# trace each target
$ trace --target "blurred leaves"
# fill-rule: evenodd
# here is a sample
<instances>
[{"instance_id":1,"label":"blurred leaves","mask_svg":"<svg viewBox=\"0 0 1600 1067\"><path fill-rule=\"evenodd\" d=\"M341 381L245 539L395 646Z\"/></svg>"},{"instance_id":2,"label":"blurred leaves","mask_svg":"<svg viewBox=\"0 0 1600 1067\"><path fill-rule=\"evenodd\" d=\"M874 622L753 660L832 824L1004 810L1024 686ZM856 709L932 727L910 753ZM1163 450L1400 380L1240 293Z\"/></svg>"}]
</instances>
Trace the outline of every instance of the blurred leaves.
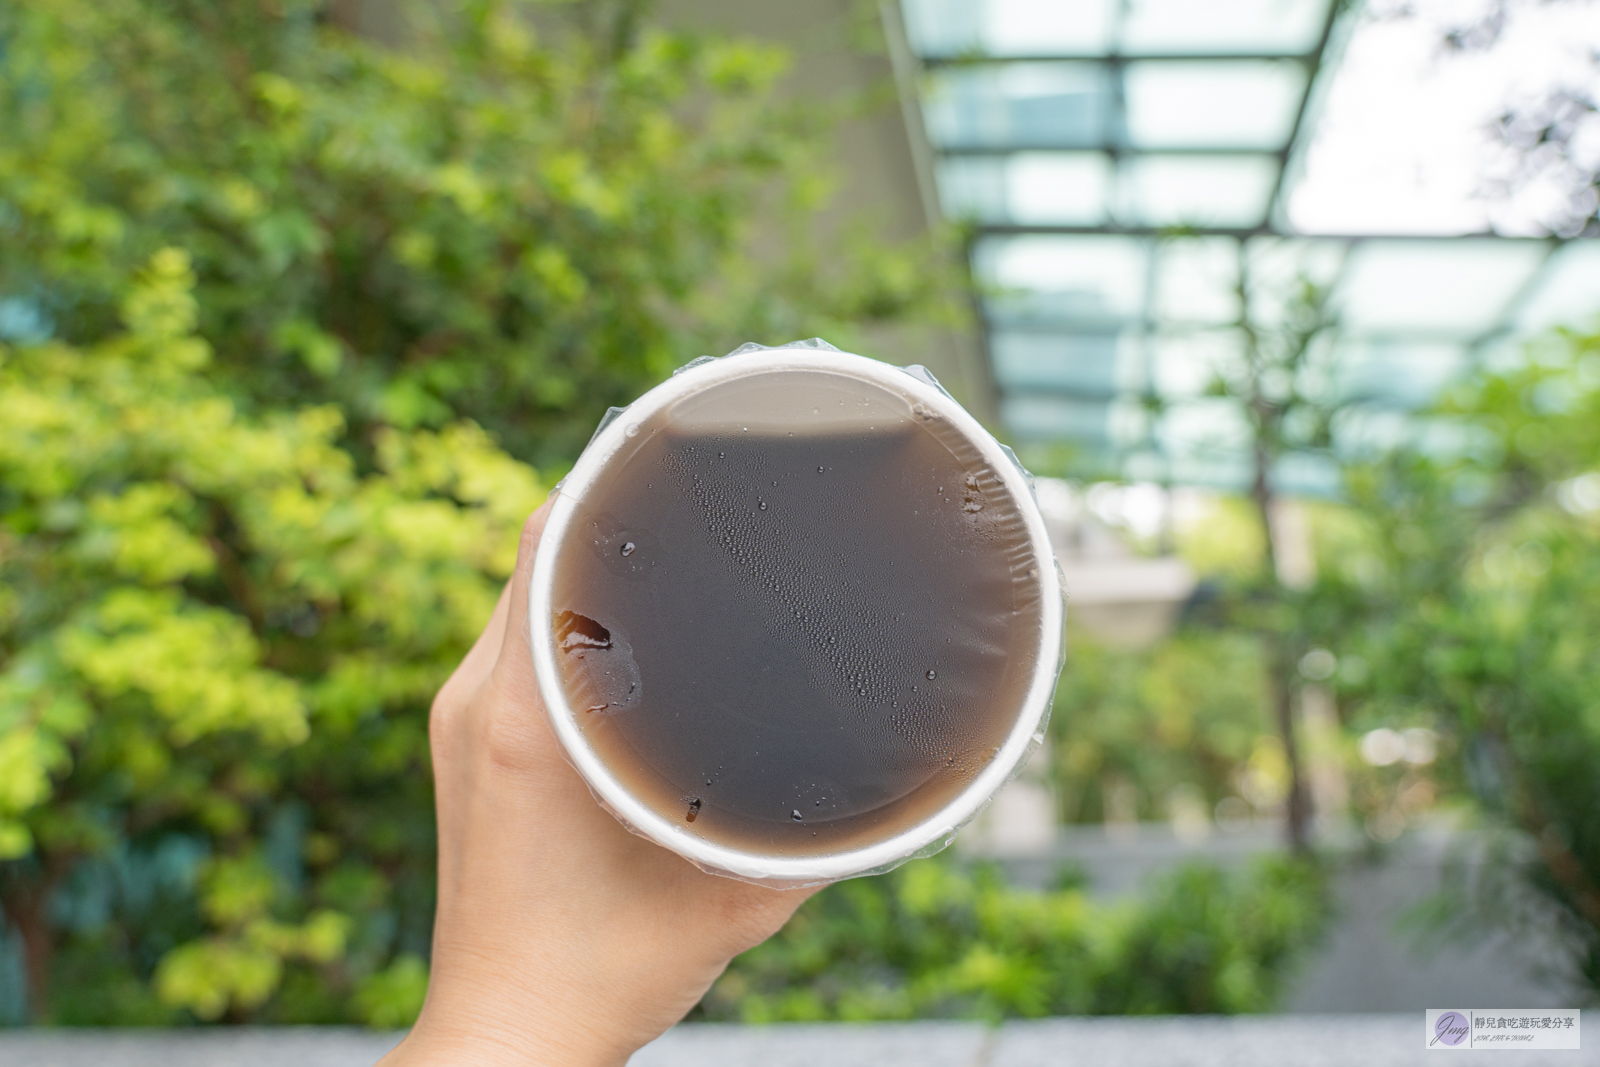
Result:
<instances>
[{"instance_id":1,"label":"blurred leaves","mask_svg":"<svg viewBox=\"0 0 1600 1067\"><path fill-rule=\"evenodd\" d=\"M1481 372L1454 390L1411 445L1348 472L1350 498L1365 527L1341 566L1329 568L1313 595L1328 646L1362 669L1339 674L1346 715L1362 728L1428 727L1438 732L1444 784L1474 796L1489 828L1515 837L1520 847L1494 849L1483 889L1489 906L1456 913L1463 925L1481 929L1526 921L1532 913L1546 932L1554 920L1572 958L1553 962L1591 990L1600 989L1600 679L1593 635L1600 632L1600 493L1592 500L1577 488L1600 467L1600 339L1569 334L1529 350L1527 361L1509 370ZM1550 906L1528 907L1528 887Z\"/></svg>"},{"instance_id":2,"label":"blurred leaves","mask_svg":"<svg viewBox=\"0 0 1600 1067\"><path fill-rule=\"evenodd\" d=\"M1167 816L1167 800L1175 790L1197 790L1207 812L1240 788L1237 779L1270 724L1260 644L1248 633L1190 627L1148 649L1123 650L1101 647L1084 635L1073 635L1050 726L1055 779L1067 822L1099 822L1110 814L1104 793L1109 782L1133 787L1140 810L1117 814L1157 819Z\"/></svg>"},{"instance_id":3,"label":"blurred leaves","mask_svg":"<svg viewBox=\"0 0 1600 1067\"><path fill-rule=\"evenodd\" d=\"M770 44L669 33L638 20L635 4L593 0L557 8L491 0L455 5L394 5L400 49L343 33L333 4L190 0L52 0L0 9L6 61L0 68L0 292L40 303L62 339L95 342L115 328L121 281L163 247L187 250L198 285L180 296L148 286L122 317L166 316L169 334L194 318L234 395L250 404L336 404L358 439L377 424L438 427L469 416L518 457L547 466L571 461L600 414L690 358L747 341L848 335L852 325L961 303L928 247L889 250L865 233L842 237L823 255L815 197L784 198L825 184L817 141L840 105L820 94L801 105L773 93L788 57ZM746 252L758 235L766 251L756 260Z\"/></svg>"},{"instance_id":4,"label":"blurred leaves","mask_svg":"<svg viewBox=\"0 0 1600 1067\"><path fill-rule=\"evenodd\" d=\"M1329 915L1323 873L1312 864L1273 858L1231 875L1198 865L1173 871L1136 898L1101 902L1074 888L1040 892L1011 888L992 867L969 871L937 859L909 863L888 875L832 885L806 904L777 937L736 959L697 1010L703 1017L751 1022L955 1017L993 1019L1064 1014L1230 1013L1267 1010L1274 1004L1295 957L1320 936Z\"/></svg>"},{"instance_id":5,"label":"blurred leaves","mask_svg":"<svg viewBox=\"0 0 1600 1067\"><path fill-rule=\"evenodd\" d=\"M44 0L0 6L0 685L0 906L25 942L33 1017L80 1024L204 1020L408 1024L420 1006L431 933L434 845L426 718L433 694L479 631L514 563L520 525L609 405L626 403L687 359L753 338L771 343L824 332L845 341L857 327L960 304L932 243L895 250L853 229L824 257L814 221L828 183L817 144L837 106L781 103L773 89L788 60L768 44L667 32L642 20L636 2L400 4L383 40L348 33L342 6L320 0Z\"/></svg>"},{"instance_id":6,"label":"blurred leaves","mask_svg":"<svg viewBox=\"0 0 1600 1067\"><path fill-rule=\"evenodd\" d=\"M398 855L382 810L399 802L418 832L428 833L426 740L420 712L482 623L513 564L520 522L539 501L539 480L471 423L454 422L438 431L384 429L375 436L374 469L366 475L336 442L345 424L335 408L311 407L248 417L202 375L182 255L161 251L132 285L125 301L127 331L85 348L57 342L0 349L0 569L13 606L0 633L0 843L8 857L29 857L0 883L13 901L52 863L106 851L119 836L199 828L219 853L198 872L198 916L211 933L163 953L153 979L161 999L207 1018L257 1008L276 991L285 960L331 965L344 955L353 924L344 912L313 908L250 841L280 795L323 798L314 818L337 854L382 856L392 879L404 863L426 878L426 854Z\"/></svg>"},{"instance_id":7,"label":"blurred leaves","mask_svg":"<svg viewBox=\"0 0 1600 1067\"><path fill-rule=\"evenodd\" d=\"M375 1028L387 1029L410 1025L420 1011L427 990L428 970L426 963L417 955L406 954L399 957L387 968L371 975L363 981L354 998L355 1008L363 1022Z\"/></svg>"}]
</instances>

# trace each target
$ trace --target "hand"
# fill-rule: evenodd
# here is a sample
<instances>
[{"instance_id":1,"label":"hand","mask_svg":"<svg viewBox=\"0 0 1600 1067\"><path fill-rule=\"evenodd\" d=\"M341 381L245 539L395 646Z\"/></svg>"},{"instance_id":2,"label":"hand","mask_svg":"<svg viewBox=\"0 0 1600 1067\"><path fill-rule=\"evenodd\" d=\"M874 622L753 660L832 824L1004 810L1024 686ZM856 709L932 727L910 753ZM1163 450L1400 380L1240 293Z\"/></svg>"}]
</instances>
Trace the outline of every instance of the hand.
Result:
<instances>
[{"instance_id":1,"label":"hand","mask_svg":"<svg viewBox=\"0 0 1600 1067\"><path fill-rule=\"evenodd\" d=\"M578 773L564 760L546 717L529 652L527 606L532 561L549 505L537 510L524 526L516 569L485 630L434 701L430 725L439 837L439 882L430 985L424 1007L411 1035L381 1062L386 1067L429 1064L535 1064L568 1067L617 1065L684 1016L735 956L775 933L811 891L769 889L704 873L675 854L629 832L596 802Z\"/></svg>"}]
</instances>

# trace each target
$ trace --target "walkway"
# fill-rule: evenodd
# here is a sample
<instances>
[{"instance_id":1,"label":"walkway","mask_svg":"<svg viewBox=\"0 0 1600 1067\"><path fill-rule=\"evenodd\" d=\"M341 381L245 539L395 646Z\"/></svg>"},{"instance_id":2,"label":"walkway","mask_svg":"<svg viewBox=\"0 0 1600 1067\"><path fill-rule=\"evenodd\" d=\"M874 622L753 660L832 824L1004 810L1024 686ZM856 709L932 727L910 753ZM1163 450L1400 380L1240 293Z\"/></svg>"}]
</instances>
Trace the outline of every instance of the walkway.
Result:
<instances>
[{"instance_id":1,"label":"walkway","mask_svg":"<svg viewBox=\"0 0 1600 1067\"><path fill-rule=\"evenodd\" d=\"M679 1027L632 1058L632 1067L1102 1067L1440 1067L1436 1057L1422 1048L1422 1013L1372 1015L1282 1015L1241 1017L1069 1018L1011 1022L994 1029L967 1023L777 1025L769 1027L690 1025ZM0 1065L7 1067L368 1067L398 1040L398 1035L340 1028L218 1029L180 1031L0 1030ZM1584 1051L1516 1052L1466 1051L1448 1062L1454 1067L1600 1067L1599 1034Z\"/></svg>"}]
</instances>

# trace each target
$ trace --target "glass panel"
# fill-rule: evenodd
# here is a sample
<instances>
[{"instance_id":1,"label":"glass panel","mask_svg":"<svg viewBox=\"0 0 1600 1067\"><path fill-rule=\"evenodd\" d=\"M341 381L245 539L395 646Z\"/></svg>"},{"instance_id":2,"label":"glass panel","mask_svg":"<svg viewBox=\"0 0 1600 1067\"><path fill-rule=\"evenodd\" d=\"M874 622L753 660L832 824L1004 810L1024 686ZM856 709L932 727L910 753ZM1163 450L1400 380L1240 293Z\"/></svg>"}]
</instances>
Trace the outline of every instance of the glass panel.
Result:
<instances>
[{"instance_id":1,"label":"glass panel","mask_svg":"<svg viewBox=\"0 0 1600 1067\"><path fill-rule=\"evenodd\" d=\"M1132 54L1147 53L1219 53L1306 54L1315 49L1328 8L1328 0L1130 0L1122 33L1122 51Z\"/></svg>"},{"instance_id":2,"label":"glass panel","mask_svg":"<svg viewBox=\"0 0 1600 1067\"><path fill-rule=\"evenodd\" d=\"M1554 253L1550 261L1543 269L1534 289L1516 319L1516 328L1523 333L1535 333L1560 325L1589 329L1595 328L1600 317L1600 242L1585 240L1570 243Z\"/></svg>"},{"instance_id":3,"label":"glass panel","mask_svg":"<svg viewBox=\"0 0 1600 1067\"><path fill-rule=\"evenodd\" d=\"M1547 249L1538 241L1464 240L1446 241L1372 241L1360 243L1353 250L1337 294L1345 329L1355 334L1422 333L1449 336L1474 336L1495 327L1513 296L1544 257Z\"/></svg>"},{"instance_id":4,"label":"glass panel","mask_svg":"<svg viewBox=\"0 0 1600 1067\"><path fill-rule=\"evenodd\" d=\"M1248 459L1243 453L1192 455L1175 455L1168 462L1169 478L1177 484L1205 486L1232 491L1242 491L1250 484L1250 469Z\"/></svg>"},{"instance_id":5,"label":"glass panel","mask_svg":"<svg viewBox=\"0 0 1600 1067\"><path fill-rule=\"evenodd\" d=\"M1170 478L1170 465L1166 458L1158 452L1151 450L1142 450L1130 453L1124 459L1122 466L1123 475L1128 481L1162 484Z\"/></svg>"},{"instance_id":6,"label":"glass panel","mask_svg":"<svg viewBox=\"0 0 1600 1067\"><path fill-rule=\"evenodd\" d=\"M929 136L937 146L948 148L1064 147L1093 147L1104 138L1107 85L1105 68L1097 63L1069 62L1018 62L938 71L928 77L924 106Z\"/></svg>"},{"instance_id":7,"label":"glass panel","mask_svg":"<svg viewBox=\"0 0 1600 1067\"><path fill-rule=\"evenodd\" d=\"M1441 391L1464 371L1468 364L1468 353L1463 345L1443 343L1351 341L1339 343L1334 350L1337 369L1335 387L1344 398L1363 400L1374 405L1415 409L1425 406L1437 398Z\"/></svg>"},{"instance_id":8,"label":"glass panel","mask_svg":"<svg viewBox=\"0 0 1600 1067\"><path fill-rule=\"evenodd\" d=\"M924 56L948 57L977 52L997 56L1102 54L1107 50L1112 8L1110 0L909 0L902 6L913 50Z\"/></svg>"},{"instance_id":9,"label":"glass panel","mask_svg":"<svg viewBox=\"0 0 1600 1067\"><path fill-rule=\"evenodd\" d=\"M1525 366L1529 358L1526 335L1496 334L1486 340L1475 342L1472 349L1475 362L1497 373L1513 370Z\"/></svg>"},{"instance_id":10,"label":"glass panel","mask_svg":"<svg viewBox=\"0 0 1600 1067\"><path fill-rule=\"evenodd\" d=\"M1111 173L1110 159L1101 153L1019 153L1009 159L1006 175L1006 188L1011 220L1023 224L1090 224L1102 222L1106 216Z\"/></svg>"},{"instance_id":11,"label":"glass panel","mask_svg":"<svg viewBox=\"0 0 1600 1067\"><path fill-rule=\"evenodd\" d=\"M1109 440L1108 407L1105 403L1058 397L1028 396L1004 397L1000 403L1001 419L1017 439L1039 441L1073 440L1103 444Z\"/></svg>"},{"instance_id":12,"label":"glass panel","mask_svg":"<svg viewBox=\"0 0 1600 1067\"><path fill-rule=\"evenodd\" d=\"M1156 428L1155 436L1164 451L1173 456L1189 455L1199 458L1222 458L1244 454L1249 441L1249 430L1243 415L1236 405L1226 399L1200 399L1172 407L1163 414Z\"/></svg>"},{"instance_id":13,"label":"glass panel","mask_svg":"<svg viewBox=\"0 0 1600 1067\"><path fill-rule=\"evenodd\" d=\"M990 348L996 377L1002 390L1012 394L1033 391L1053 391L1109 400L1127 385L1130 342L1116 329L1104 328L1099 330L1081 330L1069 333L997 330L991 335Z\"/></svg>"},{"instance_id":14,"label":"glass panel","mask_svg":"<svg viewBox=\"0 0 1600 1067\"><path fill-rule=\"evenodd\" d=\"M922 56L952 56L978 51L982 46L982 31L984 20L984 4L971 0L904 0L902 10L909 42L913 51Z\"/></svg>"},{"instance_id":15,"label":"glass panel","mask_svg":"<svg viewBox=\"0 0 1600 1067\"><path fill-rule=\"evenodd\" d=\"M1200 396L1211 383L1219 369L1237 363L1243 341L1237 333L1227 330L1213 330L1188 333L1162 333L1152 339L1153 378L1158 395L1168 400L1180 402Z\"/></svg>"},{"instance_id":16,"label":"glass panel","mask_svg":"<svg viewBox=\"0 0 1600 1067\"><path fill-rule=\"evenodd\" d=\"M1269 156L1172 156L1152 155L1128 158L1121 169L1115 215L1127 224L1253 227L1263 222L1279 168L1276 158Z\"/></svg>"},{"instance_id":17,"label":"glass panel","mask_svg":"<svg viewBox=\"0 0 1600 1067\"><path fill-rule=\"evenodd\" d=\"M939 163L938 178L941 200L947 217L985 222L1042 225L1092 225L1104 222L1112 169L1109 158L1101 153L1069 152L1025 152L1007 156L947 157Z\"/></svg>"},{"instance_id":18,"label":"glass panel","mask_svg":"<svg viewBox=\"0 0 1600 1067\"><path fill-rule=\"evenodd\" d=\"M1143 240L1111 236L1039 236L992 238L981 243L976 250L975 265L980 278L989 285L1029 291L1050 301L1058 315L1096 319L1141 317L1145 292L1147 251Z\"/></svg>"},{"instance_id":19,"label":"glass panel","mask_svg":"<svg viewBox=\"0 0 1600 1067\"><path fill-rule=\"evenodd\" d=\"M1249 276L1251 318L1257 325L1276 327L1284 325L1287 314L1295 310L1303 283L1308 282L1325 289L1338 282L1349 255L1350 242L1335 240L1265 237L1251 239L1247 244L1247 268Z\"/></svg>"},{"instance_id":20,"label":"glass panel","mask_svg":"<svg viewBox=\"0 0 1600 1067\"><path fill-rule=\"evenodd\" d=\"M1108 436L1111 442L1121 450L1141 446L1149 446L1153 441L1152 434L1154 429L1152 415L1141 402L1133 398L1123 398L1112 403L1108 409Z\"/></svg>"},{"instance_id":21,"label":"glass panel","mask_svg":"<svg viewBox=\"0 0 1600 1067\"><path fill-rule=\"evenodd\" d=\"M1007 191L1007 159L1001 156L980 156L976 157L945 157L936 164L936 181L942 212L946 218L956 220L974 220L987 223L1004 223L1010 221L1009 199Z\"/></svg>"},{"instance_id":22,"label":"glass panel","mask_svg":"<svg viewBox=\"0 0 1600 1067\"><path fill-rule=\"evenodd\" d=\"M1288 141L1305 83L1305 67L1294 61L1177 61L1132 62L1126 69L1127 132L1130 143L1140 147L1221 147L1278 149Z\"/></svg>"},{"instance_id":23,"label":"glass panel","mask_svg":"<svg viewBox=\"0 0 1600 1067\"><path fill-rule=\"evenodd\" d=\"M1341 413L1333 423L1332 432L1335 448L1343 455L1354 457L1369 456L1401 446L1410 438L1415 421L1408 413L1393 409L1381 409L1369 407L1356 407Z\"/></svg>"},{"instance_id":24,"label":"glass panel","mask_svg":"<svg viewBox=\"0 0 1600 1067\"><path fill-rule=\"evenodd\" d=\"M1505 233L1527 233L1539 212L1550 205L1540 194L1509 198L1483 195L1505 161L1486 129L1512 101L1532 101L1544 86L1584 84L1593 74L1586 58L1600 48L1600 14L1593 3L1541 3L1431 2L1403 5L1431 13L1417 18L1357 18L1318 112L1303 174L1288 202L1294 227L1307 232L1367 234L1472 234L1492 228ZM1443 27L1469 25L1493 10L1511 14L1506 37L1494 48L1442 49ZM1386 3L1381 6L1398 12L1402 4Z\"/></svg>"},{"instance_id":25,"label":"glass panel","mask_svg":"<svg viewBox=\"0 0 1600 1067\"><path fill-rule=\"evenodd\" d=\"M983 45L992 55L1076 55L1103 54L1108 48L1113 3L1109 0L990 0L984 6Z\"/></svg>"},{"instance_id":26,"label":"glass panel","mask_svg":"<svg viewBox=\"0 0 1600 1067\"><path fill-rule=\"evenodd\" d=\"M1158 246L1153 311L1161 325L1192 323L1217 324L1237 321L1240 303L1235 291L1238 273L1238 252L1236 242L1226 238L1197 238L1166 242Z\"/></svg>"},{"instance_id":27,"label":"glass panel","mask_svg":"<svg viewBox=\"0 0 1600 1067\"><path fill-rule=\"evenodd\" d=\"M1174 482L1243 490L1252 478L1252 462L1246 446L1249 432L1238 409L1226 400L1209 400L1190 403L1165 413L1154 434L1168 457L1169 476ZM1339 471L1327 457L1294 452L1277 461L1271 476L1282 491L1301 495L1332 496L1339 491Z\"/></svg>"},{"instance_id":28,"label":"glass panel","mask_svg":"<svg viewBox=\"0 0 1600 1067\"><path fill-rule=\"evenodd\" d=\"M1338 467L1330 457L1306 453L1291 453L1284 456L1273 466L1272 480L1280 492L1300 496L1331 498L1341 495L1343 478Z\"/></svg>"},{"instance_id":29,"label":"glass panel","mask_svg":"<svg viewBox=\"0 0 1600 1067\"><path fill-rule=\"evenodd\" d=\"M1349 255L1350 241L1335 239L1274 237L1253 238L1247 243L1248 265L1253 284L1270 289L1301 279L1307 279L1321 286L1328 286L1337 281Z\"/></svg>"}]
</instances>

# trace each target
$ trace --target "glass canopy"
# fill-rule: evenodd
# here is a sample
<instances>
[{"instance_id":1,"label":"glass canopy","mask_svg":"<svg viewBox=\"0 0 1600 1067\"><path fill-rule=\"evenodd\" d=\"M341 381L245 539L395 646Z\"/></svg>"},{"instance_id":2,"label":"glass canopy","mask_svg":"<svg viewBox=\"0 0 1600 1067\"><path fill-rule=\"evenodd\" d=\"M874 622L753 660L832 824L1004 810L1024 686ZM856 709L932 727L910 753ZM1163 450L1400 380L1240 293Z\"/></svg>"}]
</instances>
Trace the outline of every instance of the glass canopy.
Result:
<instances>
[{"instance_id":1,"label":"glass canopy","mask_svg":"<svg viewBox=\"0 0 1600 1067\"><path fill-rule=\"evenodd\" d=\"M1327 294L1337 326L1328 332L1324 388L1354 403L1336 429L1335 445L1359 446L1393 439L1413 411L1473 363L1515 350L1520 337L1600 311L1600 250L1594 243L1478 234L1320 233L1292 226L1287 205L1304 176L1304 157L1339 65L1335 60L1360 22L1359 5L1302 0L904 0L905 33L921 69L921 111L942 212L970 224L988 359L1005 430L1039 464L1069 453L1083 466L1136 478L1239 487L1249 478L1245 432L1238 409L1207 387L1241 357L1246 329L1287 313L1285 301L1304 282ZM1310 454L1286 458L1277 474L1283 487L1312 494L1336 490L1330 464Z\"/></svg>"}]
</instances>

